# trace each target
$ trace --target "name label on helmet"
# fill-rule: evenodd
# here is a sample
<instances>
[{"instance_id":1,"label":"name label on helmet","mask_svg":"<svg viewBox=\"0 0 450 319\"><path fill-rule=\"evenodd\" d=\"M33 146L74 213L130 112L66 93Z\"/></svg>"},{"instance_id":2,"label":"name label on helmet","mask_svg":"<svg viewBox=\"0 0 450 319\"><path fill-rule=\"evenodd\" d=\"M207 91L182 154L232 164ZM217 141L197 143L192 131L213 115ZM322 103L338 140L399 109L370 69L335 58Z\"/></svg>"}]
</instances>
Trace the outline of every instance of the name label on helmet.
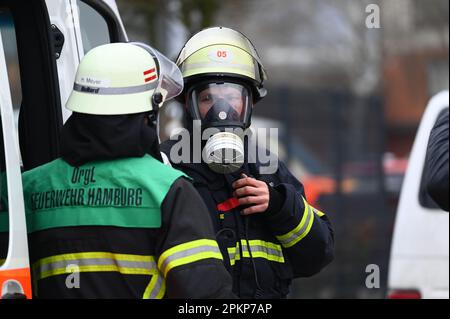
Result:
<instances>
[{"instance_id":1,"label":"name label on helmet","mask_svg":"<svg viewBox=\"0 0 450 319\"><path fill-rule=\"evenodd\" d=\"M104 87L108 87L110 86L110 82L109 80L93 78L94 77L81 77L77 82L81 84L82 85L97 86Z\"/></svg>"},{"instance_id":2,"label":"name label on helmet","mask_svg":"<svg viewBox=\"0 0 450 319\"><path fill-rule=\"evenodd\" d=\"M220 62L232 62L234 58L233 52L228 49L222 49L218 48L220 49L215 49L209 52L211 53L208 54L209 58L213 61Z\"/></svg>"},{"instance_id":3,"label":"name label on helmet","mask_svg":"<svg viewBox=\"0 0 450 319\"><path fill-rule=\"evenodd\" d=\"M80 92L90 93L97 94L98 94L100 89L98 88L93 88L86 86L81 86L80 88Z\"/></svg>"}]
</instances>

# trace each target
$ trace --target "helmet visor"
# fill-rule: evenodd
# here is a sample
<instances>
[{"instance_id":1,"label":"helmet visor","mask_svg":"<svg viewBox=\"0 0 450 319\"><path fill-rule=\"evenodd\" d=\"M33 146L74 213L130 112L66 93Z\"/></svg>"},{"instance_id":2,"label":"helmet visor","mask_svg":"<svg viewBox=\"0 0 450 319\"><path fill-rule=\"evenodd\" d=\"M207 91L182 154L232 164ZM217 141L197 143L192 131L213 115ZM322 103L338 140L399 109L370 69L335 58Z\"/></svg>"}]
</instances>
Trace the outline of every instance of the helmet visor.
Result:
<instances>
[{"instance_id":1,"label":"helmet visor","mask_svg":"<svg viewBox=\"0 0 450 319\"><path fill-rule=\"evenodd\" d=\"M163 98L163 102L171 99L179 95L183 90L184 83L182 74L177 65L170 60L157 50L146 44L138 42L132 42L132 44L136 45L144 49L152 55L156 62L158 67L159 75L158 84L154 94L160 93Z\"/></svg>"},{"instance_id":2,"label":"helmet visor","mask_svg":"<svg viewBox=\"0 0 450 319\"><path fill-rule=\"evenodd\" d=\"M210 124L222 126L233 125L246 126L249 117L251 105L250 104L250 91L246 86L239 84L226 82L199 84L193 88L190 95L191 105L191 111L194 119L200 119L203 124Z\"/></svg>"}]
</instances>

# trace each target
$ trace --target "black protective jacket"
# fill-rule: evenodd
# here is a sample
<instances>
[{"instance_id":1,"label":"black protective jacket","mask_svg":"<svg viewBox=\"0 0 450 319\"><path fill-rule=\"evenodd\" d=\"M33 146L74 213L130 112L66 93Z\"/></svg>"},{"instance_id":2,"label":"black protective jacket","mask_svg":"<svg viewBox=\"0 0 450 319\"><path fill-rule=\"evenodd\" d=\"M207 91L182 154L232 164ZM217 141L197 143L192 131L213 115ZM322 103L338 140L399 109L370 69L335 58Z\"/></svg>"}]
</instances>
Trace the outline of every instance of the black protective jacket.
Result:
<instances>
[{"instance_id":1,"label":"black protective jacket","mask_svg":"<svg viewBox=\"0 0 450 319\"><path fill-rule=\"evenodd\" d=\"M185 178L179 178L172 186L167 194L161 207L162 224L161 228L128 228L109 226L84 226L56 228L35 232L29 234L30 260L32 265L33 289L34 296L40 298L145 298L232 298L231 289L231 281L220 259L204 257L198 254L195 260L185 260L177 255L194 253L187 247L182 247L191 244L201 247L195 243L215 240L210 222L204 219L205 208L197 192ZM173 262L170 270L165 271L160 263L162 256L169 254L168 261ZM181 253L171 253L172 249L179 249Z\"/></svg>"},{"instance_id":2,"label":"black protective jacket","mask_svg":"<svg viewBox=\"0 0 450 319\"><path fill-rule=\"evenodd\" d=\"M286 298L292 279L311 276L317 273L332 261L334 253L334 239L332 226L328 218L306 202L303 186L288 170L281 161L277 173L269 175L259 175L259 164L246 164L238 174L228 175L218 174L210 170L206 164L173 164L173 166L193 178L195 186L209 209L211 219L215 229L216 237L223 255L226 267L233 277L233 292L241 298ZM241 208L236 203L231 185L238 178L240 173L265 181L269 186L271 198L268 210L264 213L244 217L240 214ZM176 143L169 140L161 145L162 151L169 156L171 147Z\"/></svg>"},{"instance_id":3,"label":"black protective jacket","mask_svg":"<svg viewBox=\"0 0 450 319\"><path fill-rule=\"evenodd\" d=\"M74 113L64 126L62 158L23 174L25 206L26 205L34 297L42 298L234 298L231 289L232 281L224 266L207 209L190 180L155 159L160 158L158 143L155 130L145 125L145 114L122 116L97 116ZM8 229L7 218L0 218L0 249L5 253L7 245L7 234L2 232ZM142 161L142 167L148 167L148 171L135 168ZM81 176L81 171L85 175L84 181L73 176ZM156 217L156 222L149 222L150 215ZM8 209L1 209L0 214L6 214ZM112 164L115 168L105 169ZM138 176L146 182L140 182Z\"/></svg>"}]
</instances>

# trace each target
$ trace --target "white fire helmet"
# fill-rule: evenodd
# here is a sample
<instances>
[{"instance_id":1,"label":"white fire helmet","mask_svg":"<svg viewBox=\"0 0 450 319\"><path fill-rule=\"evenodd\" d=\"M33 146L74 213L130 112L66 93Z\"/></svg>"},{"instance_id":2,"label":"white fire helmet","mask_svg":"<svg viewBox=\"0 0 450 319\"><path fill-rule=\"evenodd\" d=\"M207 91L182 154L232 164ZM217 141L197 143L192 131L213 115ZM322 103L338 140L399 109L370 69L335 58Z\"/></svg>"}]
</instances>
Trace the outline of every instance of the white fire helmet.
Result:
<instances>
[{"instance_id":1,"label":"white fire helmet","mask_svg":"<svg viewBox=\"0 0 450 319\"><path fill-rule=\"evenodd\" d=\"M73 90L66 104L69 110L80 113L100 115L116 115L140 113L155 110L165 102L179 95L183 90L183 81L182 74L176 65L163 55L153 48L144 43L115 43L98 46L87 53L80 63L76 76Z\"/></svg>"}]
</instances>

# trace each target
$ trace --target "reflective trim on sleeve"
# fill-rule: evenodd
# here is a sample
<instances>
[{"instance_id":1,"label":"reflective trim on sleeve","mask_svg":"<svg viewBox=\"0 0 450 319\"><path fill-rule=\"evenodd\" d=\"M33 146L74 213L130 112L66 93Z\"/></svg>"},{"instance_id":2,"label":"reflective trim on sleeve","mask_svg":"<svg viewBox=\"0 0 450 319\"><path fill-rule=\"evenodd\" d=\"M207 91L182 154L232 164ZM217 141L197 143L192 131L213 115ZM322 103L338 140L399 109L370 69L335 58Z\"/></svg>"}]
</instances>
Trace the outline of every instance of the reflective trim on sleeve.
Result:
<instances>
[{"instance_id":1,"label":"reflective trim on sleeve","mask_svg":"<svg viewBox=\"0 0 450 319\"><path fill-rule=\"evenodd\" d=\"M0 267L5 263L6 259L0 259Z\"/></svg>"},{"instance_id":2,"label":"reflective trim on sleeve","mask_svg":"<svg viewBox=\"0 0 450 319\"><path fill-rule=\"evenodd\" d=\"M311 208L318 217L322 217L326 215L321 211L320 211L315 208L311 206L310 206Z\"/></svg>"},{"instance_id":3,"label":"reflective trim on sleeve","mask_svg":"<svg viewBox=\"0 0 450 319\"><path fill-rule=\"evenodd\" d=\"M276 236L284 248L289 248L293 246L303 239L303 238L307 236L311 229L314 221L314 215L315 209L307 203L305 199L303 199L304 205L304 210L302 218L299 224L295 229L288 233L284 235L280 236Z\"/></svg>"},{"instance_id":4,"label":"reflective trim on sleeve","mask_svg":"<svg viewBox=\"0 0 450 319\"><path fill-rule=\"evenodd\" d=\"M202 239L178 245L167 250L161 255L158 261L158 267L166 279L169 271L176 267L206 259L216 259L223 260L223 258L217 243L215 240Z\"/></svg>"},{"instance_id":5,"label":"reflective trim on sleeve","mask_svg":"<svg viewBox=\"0 0 450 319\"><path fill-rule=\"evenodd\" d=\"M251 252L251 256L249 251L246 240L241 240L241 243L243 255L244 258L250 258L252 256L254 258L260 258L275 262L281 263L285 262L283 254L282 247L276 244L259 240L249 240L249 243ZM236 262L241 259L239 245L237 242L236 247L231 247L227 249L228 251L231 266L234 266Z\"/></svg>"}]
</instances>

